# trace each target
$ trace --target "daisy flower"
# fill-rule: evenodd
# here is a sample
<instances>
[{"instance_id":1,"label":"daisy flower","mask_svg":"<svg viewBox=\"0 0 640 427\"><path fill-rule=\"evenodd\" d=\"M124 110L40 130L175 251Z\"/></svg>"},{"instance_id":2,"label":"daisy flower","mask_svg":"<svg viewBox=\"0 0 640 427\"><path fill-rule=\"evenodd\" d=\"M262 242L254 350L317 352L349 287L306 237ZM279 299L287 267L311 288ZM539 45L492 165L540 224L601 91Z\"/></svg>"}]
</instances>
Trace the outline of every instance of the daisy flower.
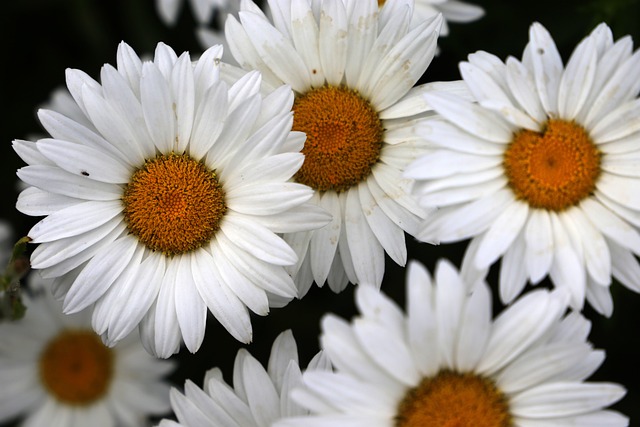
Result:
<instances>
[{"instance_id":1,"label":"daisy flower","mask_svg":"<svg viewBox=\"0 0 640 427\"><path fill-rule=\"evenodd\" d=\"M305 202L314 194L309 187L289 181L302 165L304 134L291 131L293 95L285 85L266 96L259 94L261 74L252 71L230 86L219 80L220 46L208 49L193 66L188 53L178 56L167 46L159 43L153 61L142 62L124 42L118 49L118 68L106 64L101 71L102 85L77 69L67 71L67 87L91 125L85 126L55 111L39 110L39 118L51 137L34 142L15 140L14 149L28 165L18 171L18 176L29 185L18 197L17 208L28 215L46 216L27 233L38 246L31 255L31 264L46 278L56 278L51 288L57 298L64 298L64 313L74 313L93 305L92 327L112 346L139 324L145 349L162 358L178 352L182 339L192 353L198 349L204 336L208 308L236 339L249 343L252 335L249 310L265 316L271 306L282 306L298 294L294 283L282 266L296 263L296 253L276 233L304 230L326 224L330 215Z\"/></svg>"},{"instance_id":2,"label":"daisy flower","mask_svg":"<svg viewBox=\"0 0 640 427\"><path fill-rule=\"evenodd\" d=\"M244 349L239 350L234 363L233 380L235 389L226 383L219 368L214 368L207 372L204 381L206 392L187 379L183 395L174 387L171 391L171 403L179 422L165 419L161 421L159 427L198 427L202 426L249 427L267 427L279 419L309 413L290 398L290 391L300 385L302 373L299 366L296 342L290 330L280 333L273 344L266 371L259 362ZM306 371L330 371L330 364L322 352L313 357Z\"/></svg>"},{"instance_id":3,"label":"daisy flower","mask_svg":"<svg viewBox=\"0 0 640 427\"><path fill-rule=\"evenodd\" d=\"M21 425L37 427L138 426L145 425L148 415L161 415L170 411L169 386L160 379L173 369L173 363L152 358L142 347L135 331L113 348L106 347L91 328L91 315L87 311L68 316L62 314L59 302L54 300L50 293L42 292L33 298L23 296L28 312L21 320L0 324L0 392L0 423L17 417L24 418Z\"/></svg>"},{"instance_id":4,"label":"daisy flower","mask_svg":"<svg viewBox=\"0 0 640 427\"><path fill-rule=\"evenodd\" d=\"M612 276L635 292L640 291L640 267L634 255L640 254L640 173L640 126L637 118L640 113L640 79L629 77L640 75L640 52L632 53L632 42L629 36L614 42L611 30L603 23L578 45L565 66L550 35L542 25L535 23L530 27L530 40L524 51L522 62L510 56L505 63L489 53L477 52L460 65L461 74L477 104L446 93L425 93L425 99L443 118L422 126L422 133L436 148L407 168L406 176L416 179L415 193L424 208L440 208L424 225L416 237L430 241L452 242L472 238L462 263L465 274L480 276L501 257L500 298L507 304L521 292L527 281L536 284L548 275L553 283L570 291L572 307L580 309L586 298L595 309L608 316L613 308L609 287Z\"/></svg>"},{"instance_id":5,"label":"daisy flower","mask_svg":"<svg viewBox=\"0 0 640 427\"><path fill-rule=\"evenodd\" d=\"M356 289L356 301L361 314L350 323L330 314L322 320L321 344L337 372L306 372L302 378L303 386L293 391L292 398L312 412L310 416L293 417L274 424L275 427L368 426L385 427L450 426L533 427L566 425L607 427L627 425L628 421L623 415L603 408L619 400L625 393L624 388L616 384L584 381L604 360L604 351L593 349L586 339L591 324L577 312L566 314L567 294L562 291L535 290L522 297L492 320L491 293L486 283L478 283L473 292L451 264L443 260L437 264L434 282L420 263L409 264L406 293L408 307L405 313L389 298L368 286Z\"/></svg>"},{"instance_id":6,"label":"daisy flower","mask_svg":"<svg viewBox=\"0 0 640 427\"><path fill-rule=\"evenodd\" d=\"M433 88L434 84L414 87L434 56L441 16L435 16L411 29L412 1L387 2L379 11L376 0L323 0L311 3L307 0L269 0L273 22L253 3L247 0L242 3L238 19L228 16L225 31L232 54L244 69L259 69L270 84L288 83L295 92L293 129L307 133L304 149L305 161L294 179L315 189L312 202L333 214L331 223L317 231L285 234L285 238L298 253L299 262L289 270L296 278L301 294L305 293L314 280L320 287L327 281L335 292L342 290L348 282L380 286L384 272L385 252L399 265L406 264L405 231L413 235L425 213L409 193L410 180L402 177L403 168L424 151L423 139L414 131L429 110L421 95ZM463 86L452 83L452 90Z\"/></svg>"},{"instance_id":7,"label":"daisy flower","mask_svg":"<svg viewBox=\"0 0 640 427\"><path fill-rule=\"evenodd\" d=\"M193 13L195 19L198 24L207 24L216 10L226 8L229 3L239 2L241 0L189 0ZM184 0L155 0L156 9L162 21L167 25L175 25L177 21L181 6L184 2Z\"/></svg>"}]
</instances>

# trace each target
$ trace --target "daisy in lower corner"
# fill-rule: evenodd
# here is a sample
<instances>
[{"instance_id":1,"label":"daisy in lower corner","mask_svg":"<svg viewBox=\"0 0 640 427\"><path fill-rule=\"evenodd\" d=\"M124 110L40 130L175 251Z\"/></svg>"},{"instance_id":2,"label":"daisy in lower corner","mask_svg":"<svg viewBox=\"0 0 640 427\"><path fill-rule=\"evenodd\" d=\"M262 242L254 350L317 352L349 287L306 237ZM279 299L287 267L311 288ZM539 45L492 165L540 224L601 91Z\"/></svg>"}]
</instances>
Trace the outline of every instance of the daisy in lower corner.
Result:
<instances>
[{"instance_id":1,"label":"daisy in lower corner","mask_svg":"<svg viewBox=\"0 0 640 427\"><path fill-rule=\"evenodd\" d=\"M287 330L279 335L274 341L266 370L246 349L239 350L235 360L233 372L233 388L226 383L219 368L214 368L207 372L204 381L204 390L198 387L191 381L185 382L184 395L174 387L171 391L171 402L178 421L163 419L158 427L199 427L203 426L218 427L268 427L274 422L284 418L309 413L292 400L290 394L291 390L300 385L302 373L299 364L296 342L291 331ZM327 371L332 369L327 359L321 351L308 364L307 371Z\"/></svg>"},{"instance_id":2,"label":"daisy in lower corner","mask_svg":"<svg viewBox=\"0 0 640 427\"><path fill-rule=\"evenodd\" d=\"M324 0L316 2L292 0L274 0L269 2L273 22L251 1L242 2L239 20L229 15L225 29L226 37L235 60L245 69L259 69L269 84L289 84L295 92L293 129L308 135L303 150L306 160L293 179L314 189L313 202L333 214L332 222L317 231L285 234L285 238L299 254L299 262L290 270L303 295L314 281L321 287L326 281L335 292L341 291L350 282L380 286L385 269L385 253L399 265L406 263L405 231L413 235L425 213L409 193L410 180L402 177L403 168L424 151L424 142L415 131L416 126L431 110L420 95L433 89L433 84L414 86L433 59L442 18L439 14L411 28L413 1L387 1L380 9L376 0ZM453 83L445 86L453 90L464 86Z\"/></svg>"},{"instance_id":3,"label":"daisy in lower corner","mask_svg":"<svg viewBox=\"0 0 640 427\"><path fill-rule=\"evenodd\" d=\"M623 397L626 390L618 384L585 381L605 359L604 351L594 349L586 340L590 327L589 321L576 312L565 314L568 295L561 290L550 292L542 289L531 291L492 319L491 291L485 283L477 283L472 293L456 269L445 260L437 263L434 280L418 262L409 263L406 293L406 313L385 295L368 287L359 287L356 291L356 302L361 314L350 323L330 314L323 319L321 341L324 351L335 368L336 372L304 372L303 386L292 391L293 400L311 411L311 415L290 418L274 423L274 427L424 427L464 426L485 427L546 427L563 425L611 427L628 425L628 419L620 413L605 408Z\"/></svg>"},{"instance_id":4,"label":"daisy in lower corner","mask_svg":"<svg viewBox=\"0 0 640 427\"><path fill-rule=\"evenodd\" d=\"M638 165L640 158L639 94L640 51L632 52L632 40L627 36L614 42L611 29L602 23L577 46L565 67L550 33L541 25L534 22L529 31L530 40L524 51L522 62L510 56L505 62L486 52L477 52L459 67L475 103L446 93L427 93L424 98L443 118L426 124L420 131L436 147L407 168L406 176L416 179L414 192L424 208L439 208L423 225L416 237L429 241L451 242L472 238L462 262L465 275L481 275L501 257L500 297L507 304L521 292L527 281L536 284L548 275L555 286L569 289L573 308L582 308L585 299L598 311L608 316L614 310L609 288L613 277L634 291L640 292L640 266L636 258L640 253L640 175Z\"/></svg>"},{"instance_id":5,"label":"daisy in lower corner","mask_svg":"<svg viewBox=\"0 0 640 427\"><path fill-rule=\"evenodd\" d=\"M91 314L86 311L68 316L62 314L59 302L54 300L49 292L42 292L33 298L23 296L28 313L20 320L0 325L0 422L22 419L20 425L34 427L140 426L148 425L148 417L163 415L170 411L169 386L161 379L173 369L173 363L156 359L148 354L141 345L136 332L123 339L116 348L106 347L91 328Z\"/></svg>"},{"instance_id":6,"label":"daisy in lower corner","mask_svg":"<svg viewBox=\"0 0 640 427\"><path fill-rule=\"evenodd\" d=\"M258 72L248 73L230 86L219 79L220 46L210 48L193 64L187 52L178 57L170 47L160 43L152 61L142 62L129 46L123 43L118 47L117 68L106 64L101 70L101 84L79 70L67 70L67 86L85 120L78 121L51 110L39 110L39 118L51 137L35 141L14 140L14 149L28 165L17 174L29 186L18 196L17 209L31 216L45 216L27 234L38 245L31 255L31 266L46 278L53 278L52 293L64 302L64 313L74 313L93 306L92 327L112 346L138 325L145 349L162 358L177 352L183 340L189 351L196 352L203 340L208 310L236 339L247 343L253 338L249 310L265 316L273 306L282 306L298 294L294 283L283 267L297 263L296 253L277 233L306 230L327 224L329 214L307 203L314 193L309 187L289 181L302 165L304 134L291 131L293 94L288 86L281 86L266 95L260 94L261 78Z\"/></svg>"}]
</instances>

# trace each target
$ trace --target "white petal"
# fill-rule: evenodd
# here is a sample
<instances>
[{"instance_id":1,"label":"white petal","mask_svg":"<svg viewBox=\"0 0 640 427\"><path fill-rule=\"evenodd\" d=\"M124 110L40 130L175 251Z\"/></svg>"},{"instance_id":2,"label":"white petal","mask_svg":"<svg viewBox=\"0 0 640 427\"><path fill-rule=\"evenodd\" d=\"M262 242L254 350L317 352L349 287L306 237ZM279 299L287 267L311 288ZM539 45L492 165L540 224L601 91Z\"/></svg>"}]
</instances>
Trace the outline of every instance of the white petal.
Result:
<instances>
[{"instance_id":1,"label":"white petal","mask_svg":"<svg viewBox=\"0 0 640 427\"><path fill-rule=\"evenodd\" d=\"M132 168L121 161L102 151L90 147L61 140L44 139L37 142L38 150L49 159L54 162L61 168L70 173L88 177L91 179L107 183L118 184L125 184L129 181L133 172Z\"/></svg>"},{"instance_id":2,"label":"white petal","mask_svg":"<svg viewBox=\"0 0 640 427\"><path fill-rule=\"evenodd\" d=\"M289 265L294 264L297 260L296 254L293 251L281 238L271 231L242 215L233 213L228 213L224 218L220 231L231 241L240 248L259 259L272 264L281 265Z\"/></svg>"},{"instance_id":3,"label":"white petal","mask_svg":"<svg viewBox=\"0 0 640 427\"><path fill-rule=\"evenodd\" d=\"M558 89L558 112L561 117L566 120L573 120L581 110L590 92L595 77L597 60L596 41L593 37L589 37L584 40L576 47L569 60L562 76Z\"/></svg>"},{"instance_id":4,"label":"white petal","mask_svg":"<svg viewBox=\"0 0 640 427\"><path fill-rule=\"evenodd\" d=\"M540 209L532 209L525 230L524 236L526 244L526 269L532 283L536 284L548 274L553 259L554 247L551 220L549 215L546 210Z\"/></svg>"},{"instance_id":5,"label":"white petal","mask_svg":"<svg viewBox=\"0 0 640 427\"><path fill-rule=\"evenodd\" d=\"M497 217L482 238L475 261L476 267L481 268L488 266L497 260L512 243L524 225L528 217L529 210L527 203L514 202L502 212Z\"/></svg>"},{"instance_id":6,"label":"white petal","mask_svg":"<svg viewBox=\"0 0 640 427\"><path fill-rule=\"evenodd\" d=\"M543 107L548 115L552 117L556 117L558 113L558 89L562 75L563 67L562 60L557 48L549 32L540 23L534 23L530 28L529 35L531 56L536 87Z\"/></svg>"},{"instance_id":7,"label":"white petal","mask_svg":"<svg viewBox=\"0 0 640 427\"><path fill-rule=\"evenodd\" d=\"M248 312L246 306L224 285L219 273L215 267L210 255L206 251L202 250L194 253L192 260L192 271L194 280L201 297L216 318L227 330L235 338L240 341L246 343L251 342L252 338L252 329Z\"/></svg>"},{"instance_id":8,"label":"white petal","mask_svg":"<svg viewBox=\"0 0 640 427\"><path fill-rule=\"evenodd\" d=\"M341 84L347 62L348 25L346 12L344 8L344 4L339 1L332 0L322 2L322 7L319 28L319 52L325 79L329 85L338 86Z\"/></svg>"},{"instance_id":9,"label":"white petal","mask_svg":"<svg viewBox=\"0 0 640 427\"><path fill-rule=\"evenodd\" d=\"M353 188L348 191L346 198L346 206L344 214L344 227L354 267L359 284L364 284L379 287L381 283L384 272L384 250L375 237L364 216L358 195L357 189Z\"/></svg>"},{"instance_id":10,"label":"white petal","mask_svg":"<svg viewBox=\"0 0 640 427\"><path fill-rule=\"evenodd\" d=\"M510 409L514 416L537 418L550 418L582 414L601 409L621 399L626 392L624 388L616 384L604 383L568 383L556 382L542 385L522 392L510 399Z\"/></svg>"},{"instance_id":11,"label":"white petal","mask_svg":"<svg viewBox=\"0 0 640 427\"><path fill-rule=\"evenodd\" d=\"M80 311L96 301L108 288L124 269L132 255L137 245L137 240L132 237L124 236L108 246L108 250L103 250L95 255L91 260L84 268L65 297L63 309L65 314L75 313Z\"/></svg>"},{"instance_id":12,"label":"white petal","mask_svg":"<svg viewBox=\"0 0 640 427\"><path fill-rule=\"evenodd\" d=\"M28 233L34 243L47 242L81 234L94 229L106 223L117 215L121 213L123 208L121 201L90 201L82 202L55 212L38 222Z\"/></svg>"},{"instance_id":13,"label":"white petal","mask_svg":"<svg viewBox=\"0 0 640 427\"><path fill-rule=\"evenodd\" d=\"M175 257L170 261L178 263L176 276L176 280L179 285L175 287L175 309L179 326L186 346L190 352L195 353L199 348L204 338L207 313L207 308L196 288L191 269L191 254L184 254L176 259Z\"/></svg>"},{"instance_id":14,"label":"white petal","mask_svg":"<svg viewBox=\"0 0 640 427\"><path fill-rule=\"evenodd\" d=\"M325 226L315 231L312 236L309 248L309 255L314 279L317 284L324 284L328 276L338 245L342 224L342 215L337 193L329 191L320 196L320 205L330 213L332 217L331 222Z\"/></svg>"},{"instance_id":15,"label":"white petal","mask_svg":"<svg viewBox=\"0 0 640 427\"><path fill-rule=\"evenodd\" d=\"M503 143L511 142L513 131L512 127L495 113L477 105L445 92L430 92L424 94L425 100L440 114L460 128L471 134L492 142Z\"/></svg>"},{"instance_id":16,"label":"white petal","mask_svg":"<svg viewBox=\"0 0 640 427\"><path fill-rule=\"evenodd\" d=\"M158 67L150 63L144 63L140 82L141 98L141 102L148 131L152 138L154 143L160 152L166 154L172 152L176 135L176 119L173 106L172 98L168 84Z\"/></svg>"}]
</instances>

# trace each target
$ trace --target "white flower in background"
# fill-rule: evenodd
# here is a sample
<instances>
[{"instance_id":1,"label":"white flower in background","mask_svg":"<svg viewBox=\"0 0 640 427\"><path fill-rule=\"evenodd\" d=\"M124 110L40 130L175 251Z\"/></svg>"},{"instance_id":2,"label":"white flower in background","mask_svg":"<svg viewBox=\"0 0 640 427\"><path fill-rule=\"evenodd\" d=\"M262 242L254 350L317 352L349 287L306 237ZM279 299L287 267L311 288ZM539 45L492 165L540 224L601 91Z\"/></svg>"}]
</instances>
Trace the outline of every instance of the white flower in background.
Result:
<instances>
[{"instance_id":1,"label":"white flower in background","mask_svg":"<svg viewBox=\"0 0 640 427\"><path fill-rule=\"evenodd\" d=\"M241 0L231 0L222 8L220 8L211 27L202 26L196 30L196 35L200 43L205 49L215 45L223 45L223 55L222 60L227 63L237 65L229 50L224 31L224 26L228 15L231 14L237 17L240 9Z\"/></svg>"},{"instance_id":2,"label":"white flower in background","mask_svg":"<svg viewBox=\"0 0 640 427\"><path fill-rule=\"evenodd\" d=\"M46 278L55 278L51 289L57 298L64 298L64 313L74 313L94 304L92 326L112 346L139 325L145 349L163 358L177 352L183 339L191 353L198 349L204 336L208 308L236 339L249 343L253 334L248 310L266 316L270 306L281 306L297 295L295 284L282 266L297 262L295 253L276 233L304 230L326 224L330 216L305 202L312 196L312 189L289 181L302 165L304 134L291 131L293 95L285 85L264 97L259 93L261 80L259 72L248 73L230 87L218 78L221 47L209 48L194 65L187 53L179 57L166 45L158 44L153 61L142 62L129 46L123 43L118 49L117 68L105 64L101 73L101 85L79 70L67 71L67 87L90 124L85 126L57 112L42 109L38 116L51 137L34 142L15 140L14 149L28 165L18 171L18 176L30 186L20 194L16 208L29 215L44 216L27 234L39 245L32 253L31 264Z\"/></svg>"},{"instance_id":3,"label":"white flower in background","mask_svg":"<svg viewBox=\"0 0 640 427\"><path fill-rule=\"evenodd\" d=\"M199 427L203 426L246 427L268 427L275 421L288 417L309 413L290 398L290 391L300 385L302 373L299 366L296 342L290 330L280 333L273 344L267 370L244 349L239 350L235 360L233 375L233 388L226 383L219 368L214 368L207 372L204 382L204 391L187 379L183 394L173 387L171 391L171 403L179 422L165 419L161 421L160 427ZM309 363L306 371L328 371L331 367L323 353L318 353Z\"/></svg>"},{"instance_id":4,"label":"white flower in background","mask_svg":"<svg viewBox=\"0 0 640 427\"><path fill-rule=\"evenodd\" d=\"M537 285L548 274L555 286L569 289L572 307L581 308L586 298L595 309L608 316L614 310L609 288L612 276L635 292L640 291L640 267L634 255L640 254L640 167L640 122L636 119L640 114L640 78L640 52L632 53L632 39L626 36L614 43L611 30L603 23L578 45L565 67L550 35L542 25L535 23L530 27L530 40L520 61L510 56L505 63L487 52L476 52L460 65L461 74L477 103L444 93L425 94L425 99L443 118L422 126L421 132L436 148L407 168L406 176L416 179L415 193L424 208L440 208L423 226L417 238L429 241L452 242L472 238L463 260L465 275L480 277L501 257L500 297L507 304L521 292L527 281Z\"/></svg>"},{"instance_id":5,"label":"white flower in background","mask_svg":"<svg viewBox=\"0 0 640 427\"><path fill-rule=\"evenodd\" d=\"M480 18L484 15L484 10L480 7L476 5L456 0L415 0L413 19L414 25L441 13L443 17L442 27L440 31L440 36L445 36L449 34L449 29L448 22L459 23L466 23L474 21ZM378 4L382 5L387 2L384 0L378 0Z\"/></svg>"},{"instance_id":6,"label":"white flower in background","mask_svg":"<svg viewBox=\"0 0 640 427\"><path fill-rule=\"evenodd\" d=\"M213 16L215 11L219 9L225 9L229 3L237 3L241 0L189 0L194 18L198 24L207 24ZM185 0L155 0L156 8L161 19L167 25L174 25L177 21L182 5Z\"/></svg>"},{"instance_id":7,"label":"white flower in background","mask_svg":"<svg viewBox=\"0 0 640 427\"><path fill-rule=\"evenodd\" d=\"M0 422L9 421L17 417L25 418L20 425L35 427L139 426L148 425L146 421L149 415L162 415L170 411L169 386L161 379L173 369L173 363L152 358L142 347L135 331L113 348L106 347L91 328L91 315L87 311L68 316L62 314L60 303L54 300L47 291L33 298L23 295L28 313L20 320L0 325Z\"/></svg>"},{"instance_id":8,"label":"white flower in background","mask_svg":"<svg viewBox=\"0 0 640 427\"><path fill-rule=\"evenodd\" d=\"M472 292L452 265L443 260L437 265L434 284L425 269L418 263L409 264L406 294L407 308L405 313L389 298L369 287L358 287L355 298L361 314L350 323L330 314L323 319L321 341L324 350L337 372L307 372L302 376L304 386L293 391L293 399L311 411L311 415L292 418L275 423L274 427L312 427L361 426L390 427L449 426L498 427L593 426L628 426L628 419L620 413L602 409L619 400L626 390L618 384L585 381L605 359L604 351L594 349L586 340L591 324L577 312L565 314L568 295L559 291L535 290L524 296L493 319L490 289L485 283L478 283Z\"/></svg>"},{"instance_id":9,"label":"white flower in background","mask_svg":"<svg viewBox=\"0 0 640 427\"><path fill-rule=\"evenodd\" d=\"M430 109L421 96L438 84L414 86L432 60L442 19L437 15L410 30L412 4L406 1L387 2L379 12L376 0L326 0L310 3L304 0L275 0L269 2L273 22L251 1L243 2L238 20L229 15L225 30L232 53L243 69L260 69L266 82L273 84L288 83L295 92L293 129L307 133L304 149L305 161L294 179L315 189L312 202L333 214L333 222L319 230L284 235L299 255L299 263L289 269L303 295L314 280L320 287L327 281L334 292L342 291L348 282L380 286L385 268L385 251L397 264L404 265L407 257L404 231L415 234L425 213L409 193L410 180L401 177L404 167L424 152L424 142L415 130ZM443 87L465 88L457 82Z\"/></svg>"}]
</instances>

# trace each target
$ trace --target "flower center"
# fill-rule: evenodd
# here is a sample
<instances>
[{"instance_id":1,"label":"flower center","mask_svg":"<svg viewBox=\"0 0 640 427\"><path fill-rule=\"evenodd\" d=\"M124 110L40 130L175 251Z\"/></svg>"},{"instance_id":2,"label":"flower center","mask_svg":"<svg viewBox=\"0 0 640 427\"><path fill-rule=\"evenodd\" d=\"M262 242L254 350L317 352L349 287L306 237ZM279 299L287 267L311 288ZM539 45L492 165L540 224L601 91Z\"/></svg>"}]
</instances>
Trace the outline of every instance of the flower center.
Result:
<instances>
[{"instance_id":1,"label":"flower center","mask_svg":"<svg viewBox=\"0 0 640 427\"><path fill-rule=\"evenodd\" d=\"M101 398L106 394L113 378L114 362L114 355L111 349L105 346L93 331L85 330L65 330L49 342L40 356L39 365L39 374L44 387L59 401L65 404L81 406L88 405Z\"/></svg>"},{"instance_id":2,"label":"flower center","mask_svg":"<svg viewBox=\"0 0 640 427\"><path fill-rule=\"evenodd\" d=\"M294 178L299 182L305 184L319 191L333 190L337 192L345 191L368 177L374 164L378 161L382 145L383 128L378 115L369 103L355 91L345 88L326 85L297 98L293 106L294 114L293 130L305 132L307 137L303 150L305 162Z\"/></svg>"},{"instance_id":3,"label":"flower center","mask_svg":"<svg viewBox=\"0 0 640 427\"><path fill-rule=\"evenodd\" d=\"M151 250L163 252L167 257L197 249L210 240L219 228L222 219L226 212L225 196L215 173L202 164L185 155L159 155L154 159L146 161L145 165L134 173L124 192L123 199L125 220L129 230L134 235Z\"/></svg>"},{"instance_id":4,"label":"flower center","mask_svg":"<svg viewBox=\"0 0 640 427\"><path fill-rule=\"evenodd\" d=\"M531 207L557 211L561 211L575 205L592 193L600 173L600 164L601 154L584 129L576 123L562 120L549 120L543 132L539 133L528 130L522 130L516 133L504 156L503 163L510 187L519 199L525 200Z\"/></svg>"},{"instance_id":5,"label":"flower center","mask_svg":"<svg viewBox=\"0 0 640 427\"><path fill-rule=\"evenodd\" d=\"M400 404L395 419L394 427L420 427L424 426L441 427L508 427L513 425L506 400L502 393L497 389L492 381L469 373L462 374L449 371L441 371L435 377L423 379L419 385L408 392Z\"/></svg>"}]
</instances>

